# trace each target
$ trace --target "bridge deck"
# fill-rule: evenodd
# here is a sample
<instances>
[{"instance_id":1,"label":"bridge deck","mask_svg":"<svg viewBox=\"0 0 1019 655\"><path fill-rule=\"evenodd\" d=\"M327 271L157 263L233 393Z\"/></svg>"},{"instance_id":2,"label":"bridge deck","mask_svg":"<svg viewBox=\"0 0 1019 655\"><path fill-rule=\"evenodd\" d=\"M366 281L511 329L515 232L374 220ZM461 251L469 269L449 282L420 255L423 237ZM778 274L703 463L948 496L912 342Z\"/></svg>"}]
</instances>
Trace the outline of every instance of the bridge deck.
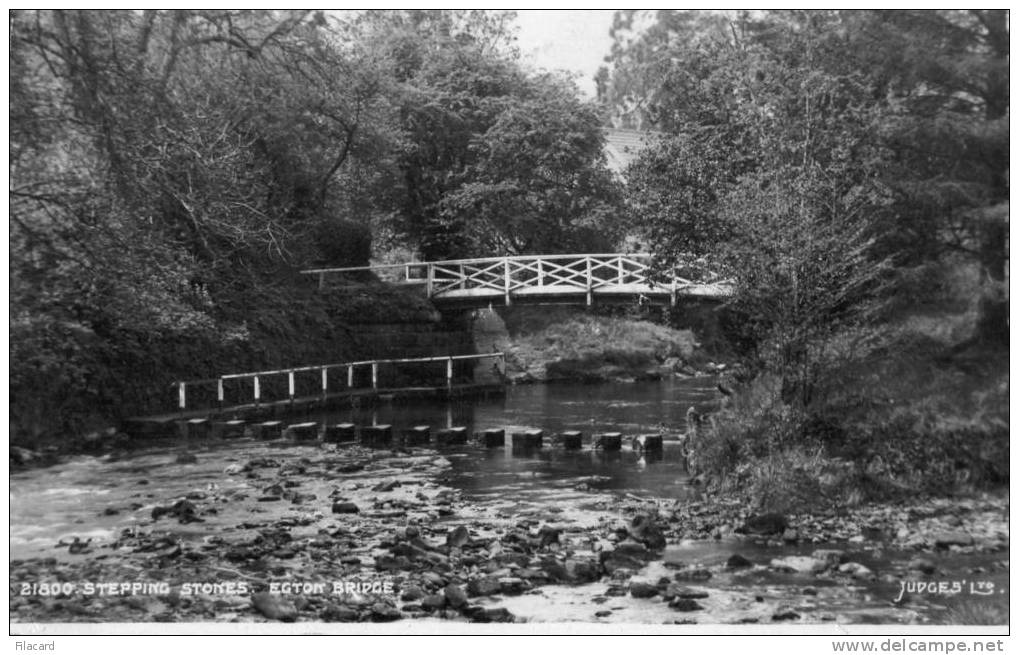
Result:
<instances>
[{"instance_id":1,"label":"bridge deck","mask_svg":"<svg viewBox=\"0 0 1019 655\"><path fill-rule=\"evenodd\" d=\"M516 300L532 302L584 302L590 306L596 297L645 296L650 300L668 298L673 305L680 296L722 298L732 294L732 282L718 274L703 259L691 259L666 271L652 271L652 255L644 254L566 255L514 256L429 262L414 262L396 265L305 270L301 273L318 276L320 288L344 279L344 275L356 272L397 273L394 283L423 285L428 296L433 302L483 305L500 298L507 306Z\"/></svg>"}]
</instances>

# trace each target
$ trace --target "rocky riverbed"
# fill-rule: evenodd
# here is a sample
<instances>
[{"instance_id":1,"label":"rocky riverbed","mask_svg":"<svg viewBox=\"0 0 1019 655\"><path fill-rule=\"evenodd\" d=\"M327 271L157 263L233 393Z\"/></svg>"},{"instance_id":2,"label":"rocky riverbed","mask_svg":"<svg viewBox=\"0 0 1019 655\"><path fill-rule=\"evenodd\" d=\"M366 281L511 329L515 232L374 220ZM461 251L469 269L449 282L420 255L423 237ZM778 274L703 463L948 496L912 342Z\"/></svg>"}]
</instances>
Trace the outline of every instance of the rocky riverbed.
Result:
<instances>
[{"instance_id":1,"label":"rocky riverbed","mask_svg":"<svg viewBox=\"0 0 1019 655\"><path fill-rule=\"evenodd\" d=\"M706 623L1006 623L1008 602L1008 503L1006 494L926 501L812 516L751 516L743 506L707 500L681 501L599 491L598 485L576 480L571 494L554 503L495 496L474 498L447 484L456 458L476 455L469 449L383 451L347 446L247 442L229 450L209 448L184 457L167 450L121 460L87 458L12 475L11 622L386 622L390 621ZM32 520L32 495L62 498L47 505L65 522Z\"/></svg>"}]
</instances>

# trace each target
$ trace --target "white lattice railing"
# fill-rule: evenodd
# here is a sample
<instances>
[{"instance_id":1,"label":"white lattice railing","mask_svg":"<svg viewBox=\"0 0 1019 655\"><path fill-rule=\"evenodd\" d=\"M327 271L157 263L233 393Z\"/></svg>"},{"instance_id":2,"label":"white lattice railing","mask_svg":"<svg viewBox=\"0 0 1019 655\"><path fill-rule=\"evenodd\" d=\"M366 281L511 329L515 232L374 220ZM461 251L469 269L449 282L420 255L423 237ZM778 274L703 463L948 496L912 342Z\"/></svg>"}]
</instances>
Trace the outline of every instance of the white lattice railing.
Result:
<instances>
[{"instance_id":1,"label":"white lattice railing","mask_svg":"<svg viewBox=\"0 0 1019 655\"><path fill-rule=\"evenodd\" d=\"M358 271L401 271L402 282L425 284L429 298L442 299L488 299L502 295L508 305L513 297L531 295L583 295L590 305L595 294L669 294L674 301L677 294L698 291L705 295L728 295L732 283L714 271L705 260L691 259L673 268L672 272L653 277L651 269L651 256L647 254L583 254L572 255L513 256L399 264L385 266L307 270L302 273L318 276L320 287L324 287L330 277Z\"/></svg>"}]
</instances>

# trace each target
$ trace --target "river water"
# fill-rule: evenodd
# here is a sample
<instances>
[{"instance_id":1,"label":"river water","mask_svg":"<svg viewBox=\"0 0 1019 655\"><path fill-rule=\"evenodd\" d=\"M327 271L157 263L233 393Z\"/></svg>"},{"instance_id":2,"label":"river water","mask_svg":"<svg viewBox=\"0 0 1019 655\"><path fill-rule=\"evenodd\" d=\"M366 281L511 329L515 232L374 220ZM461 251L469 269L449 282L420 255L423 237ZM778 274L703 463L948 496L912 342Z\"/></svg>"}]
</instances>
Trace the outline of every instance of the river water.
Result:
<instances>
[{"instance_id":1,"label":"river water","mask_svg":"<svg viewBox=\"0 0 1019 655\"><path fill-rule=\"evenodd\" d=\"M434 483L459 490L479 507L476 517L536 517L555 512L572 522L597 524L598 510L614 499L654 498L681 502L695 496L676 440L686 430L685 415L690 406L707 412L719 401L714 377L637 383L528 385L509 387L504 396L448 404L422 401L384 402L374 407L312 415L303 420L391 424L396 432L413 425L466 426L470 432L491 428L506 429L508 443L513 430L540 428L548 435L570 429L590 434L607 431L664 434L666 445L662 454L644 456L625 445L622 452L607 453L588 447L572 453L548 446L524 454L507 447L488 450L472 445L442 451L448 465L427 474ZM74 457L48 468L11 473L10 547L12 560L48 557L71 563L81 556L68 553L67 543L73 538L110 541L127 529L150 524L153 506L204 488L220 495L251 493L260 484L239 476L224 476L224 466L262 456L282 460L321 456L316 445L238 439L191 446L199 458L196 465L174 464L180 442L146 444L114 457ZM895 583L851 588L820 586L818 614L855 622L910 622L936 616L946 607L935 602L887 613L898 587ZM540 620L590 620L592 584L588 588L545 587L542 593L505 601L514 613ZM753 554L762 562L785 555L808 554L813 546L763 548L737 540L671 545L664 558L716 564L735 551ZM207 522L173 526L177 537L199 543L216 530L232 530L252 518L249 504L225 504ZM722 603L712 611L716 622L737 622L753 608L742 607L746 593L728 598L746 579L719 579L710 601ZM1007 588L1007 569L988 569L998 558L976 554L943 559L939 566L957 577L985 569L1001 590ZM662 603L633 599L615 600L616 620L666 621L673 612ZM903 567L911 553L879 548L858 557L874 568ZM789 595L805 583L764 572L750 583L777 586ZM336 477L302 482L302 490L327 498ZM258 509L266 520L285 516L294 510L263 502ZM376 482L378 472L370 466L359 474L364 490ZM644 575L665 573L660 562ZM401 470L389 469L392 475L406 476ZM854 619L852 610L866 613Z\"/></svg>"}]
</instances>

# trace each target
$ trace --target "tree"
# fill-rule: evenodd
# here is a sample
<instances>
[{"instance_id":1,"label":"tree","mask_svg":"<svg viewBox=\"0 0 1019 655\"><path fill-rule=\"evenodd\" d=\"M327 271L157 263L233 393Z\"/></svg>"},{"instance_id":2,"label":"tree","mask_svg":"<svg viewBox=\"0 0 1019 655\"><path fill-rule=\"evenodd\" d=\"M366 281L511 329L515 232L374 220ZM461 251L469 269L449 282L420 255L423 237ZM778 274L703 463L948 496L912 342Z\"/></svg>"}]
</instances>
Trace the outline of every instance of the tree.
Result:
<instances>
[{"instance_id":1,"label":"tree","mask_svg":"<svg viewBox=\"0 0 1019 655\"><path fill-rule=\"evenodd\" d=\"M556 77L529 75L518 65L507 28L509 16L476 12L408 12L375 16L377 38L386 44L393 75L403 86L402 117L406 146L398 160L404 196L398 230L418 244L425 259L438 259L578 248L612 240L609 217L619 208L618 191L603 163L600 119L594 105L579 102L575 87Z\"/></svg>"},{"instance_id":2,"label":"tree","mask_svg":"<svg viewBox=\"0 0 1019 655\"><path fill-rule=\"evenodd\" d=\"M729 182L783 160L807 162L816 157L822 171L830 165L819 146L830 147L816 121L850 112L867 118L848 123L862 138L868 130L875 138L852 139L865 150L852 153L879 202L870 208L875 257L892 259L899 267L925 265L948 251L964 252L980 260L986 279L979 338L986 342L1007 343L1007 307L1003 286L1007 203L1007 13L1000 11L907 11L895 12L812 11L806 12L743 12L730 17L723 30L718 17L660 11L651 27L635 33L629 29L641 16L620 16L605 97L621 120L643 122L674 136L634 165L632 202L664 253L711 250L731 238L734 228L713 206ZM804 95L799 112L785 109L801 90L796 84L814 85L820 93ZM780 140L762 138L764 129L783 136ZM785 84L786 99L770 94ZM830 89L852 89L854 93L831 95ZM796 152L796 144L811 144L806 151Z\"/></svg>"}]
</instances>

